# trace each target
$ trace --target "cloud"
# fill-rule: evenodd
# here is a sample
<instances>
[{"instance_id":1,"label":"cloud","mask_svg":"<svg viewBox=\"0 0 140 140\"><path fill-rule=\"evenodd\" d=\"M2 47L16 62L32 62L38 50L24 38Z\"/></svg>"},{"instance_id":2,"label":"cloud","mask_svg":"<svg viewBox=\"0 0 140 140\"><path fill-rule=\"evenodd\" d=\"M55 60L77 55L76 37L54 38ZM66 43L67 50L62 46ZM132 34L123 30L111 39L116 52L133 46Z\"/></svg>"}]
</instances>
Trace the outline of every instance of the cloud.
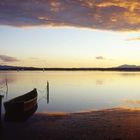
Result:
<instances>
[{"instance_id":1,"label":"cloud","mask_svg":"<svg viewBox=\"0 0 140 140\"><path fill-rule=\"evenodd\" d=\"M122 101L128 104L140 104L140 100L135 100L129 99L125 99Z\"/></svg>"},{"instance_id":2,"label":"cloud","mask_svg":"<svg viewBox=\"0 0 140 140\"><path fill-rule=\"evenodd\" d=\"M0 1L0 24L3 25L8 25L21 27L24 26L65 26L84 27L94 29L108 30L121 31L139 31L140 29L140 5L139 0L83 0L26 0L22 1L16 0L4 0Z\"/></svg>"},{"instance_id":3,"label":"cloud","mask_svg":"<svg viewBox=\"0 0 140 140\"><path fill-rule=\"evenodd\" d=\"M39 58L35 57L31 57L28 59L35 60L39 60Z\"/></svg>"},{"instance_id":4,"label":"cloud","mask_svg":"<svg viewBox=\"0 0 140 140\"><path fill-rule=\"evenodd\" d=\"M4 62L14 62L19 61L17 58L5 55L0 55L0 60Z\"/></svg>"},{"instance_id":5,"label":"cloud","mask_svg":"<svg viewBox=\"0 0 140 140\"><path fill-rule=\"evenodd\" d=\"M103 60L106 59L102 56L96 56L98 57L94 57L99 60Z\"/></svg>"},{"instance_id":6,"label":"cloud","mask_svg":"<svg viewBox=\"0 0 140 140\"><path fill-rule=\"evenodd\" d=\"M128 41L139 41L140 39L140 37L133 37L135 38L130 38L126 40Z\"/></svg>"}]
</instances>

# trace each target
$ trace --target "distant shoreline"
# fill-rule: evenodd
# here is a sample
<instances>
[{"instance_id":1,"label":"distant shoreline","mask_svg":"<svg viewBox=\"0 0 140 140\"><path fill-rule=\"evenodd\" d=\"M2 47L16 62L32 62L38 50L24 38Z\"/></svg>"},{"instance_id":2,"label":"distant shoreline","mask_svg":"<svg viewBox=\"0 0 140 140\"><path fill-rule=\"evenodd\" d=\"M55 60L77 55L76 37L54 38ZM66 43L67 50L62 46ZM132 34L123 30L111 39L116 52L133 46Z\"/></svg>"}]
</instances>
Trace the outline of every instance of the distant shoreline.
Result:
<instances>
[{"instance_id":1,"label":"distant shoreline","mask_svg":"<svg viewBox=\"0 0 140 140\"><path fill-rule=\"evenodd\" d=\"M0 71L120 71L135 72L140 72L140 68L118 68L120 67L116 68L31 68L25 67L19 68L15 67L17 68L13 67L15 68L1 68Z\"/></svg>"}]
</instances>

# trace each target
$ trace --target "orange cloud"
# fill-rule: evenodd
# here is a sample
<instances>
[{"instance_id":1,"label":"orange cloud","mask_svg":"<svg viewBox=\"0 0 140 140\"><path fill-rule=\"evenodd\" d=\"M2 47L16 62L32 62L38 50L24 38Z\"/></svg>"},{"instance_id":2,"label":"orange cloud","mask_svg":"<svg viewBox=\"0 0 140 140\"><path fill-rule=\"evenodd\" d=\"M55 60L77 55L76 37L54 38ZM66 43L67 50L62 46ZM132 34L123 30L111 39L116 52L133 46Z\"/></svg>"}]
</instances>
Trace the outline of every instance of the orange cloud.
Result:
<instances>
[{"instance_id":1,"label":"orange cloud","mask_svg":"<svg viewBox=\"0 0 140 140\"><path fill-rule=\"evenodd\" d=\"M140 100L135 100L129 99L125 99L122 101L128 104L140 104Z\"/></svg>"},{"instance_id":2,"label":"orange cloud","mask_svg":"<svg viewBox=\"0 0 140 140\"><path fill-rule=\"evenodd\" d=\"M1 25L22 26L67 26L84 27L94 29L108 30L121 31L139 31L140 29L140 5L139 0L122 0L68 0L30 0L32 1L27 0L23 1L15 0L8 1L6 0L2 0L4 1L0 1L0 23Z\"/></svg>"},{"instance_id":3,"label":"orange cloud","mask_svg":"<svg viewBox=\"0 0 140 140\"><path fill-rule=\"evenodd\" d=\"M136 38L130 38L126 40L128 41L139 41L140 39L140 37L134 37Z\"/></svg>"}]
</instances>

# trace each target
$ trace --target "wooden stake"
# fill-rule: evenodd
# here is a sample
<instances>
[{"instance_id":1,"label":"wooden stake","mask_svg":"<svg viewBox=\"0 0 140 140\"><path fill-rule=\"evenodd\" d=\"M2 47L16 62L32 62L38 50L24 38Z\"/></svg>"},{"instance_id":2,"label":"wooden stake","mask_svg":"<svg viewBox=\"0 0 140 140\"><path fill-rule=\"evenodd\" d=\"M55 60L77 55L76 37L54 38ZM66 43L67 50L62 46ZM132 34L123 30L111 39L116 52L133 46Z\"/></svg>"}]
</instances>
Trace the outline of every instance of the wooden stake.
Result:
<instances>
[{"instance_id":1,"label":"wooden stake","mask_svg":"<svg viewBox=\"0 0 140 140\"><path fill-rule=\"evenodd\" d=\"M2 108L2 98L5 96L1 95L0 96L0 122L1 120Z\"/></svg>"},{"instance_id":2,"label":"wooden stake","mask_svg":"<svg viewBox=\"0 0 140 140\"><path fill-rule=\"evenodd\" d=\"M49 82L47 80L47 105L49 102Z\"/></svg>"}]
</instances>

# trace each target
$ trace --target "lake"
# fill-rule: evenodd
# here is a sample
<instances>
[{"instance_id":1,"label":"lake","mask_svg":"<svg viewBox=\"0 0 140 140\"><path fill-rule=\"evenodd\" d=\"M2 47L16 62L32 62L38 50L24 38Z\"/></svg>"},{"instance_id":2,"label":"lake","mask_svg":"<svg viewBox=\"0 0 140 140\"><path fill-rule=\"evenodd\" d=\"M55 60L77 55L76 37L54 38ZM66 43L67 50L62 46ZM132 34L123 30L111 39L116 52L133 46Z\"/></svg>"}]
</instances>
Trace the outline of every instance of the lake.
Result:
<instances>
[{"instance_id":1,"label":"lake","mask_svg":"<svg viewBox=\"0 0 140 140\"><path fill-rule=\"evenodd\" d=\"M37 88L38 94L38 108L37 112L75 112L93 110L104 109L118 107L133 107L140 108L140 72L112 72L90 71L44 71L46 72L38 71L0 71L0 93L4 95L3 101L6 101L15 97L23 94L33 89L33 88ZM49 83L49 99L48 99L46 91L47 80ZM7 79L8 85L8 94L6 94L5 79Z\"/></svg>"}]
</instances>

